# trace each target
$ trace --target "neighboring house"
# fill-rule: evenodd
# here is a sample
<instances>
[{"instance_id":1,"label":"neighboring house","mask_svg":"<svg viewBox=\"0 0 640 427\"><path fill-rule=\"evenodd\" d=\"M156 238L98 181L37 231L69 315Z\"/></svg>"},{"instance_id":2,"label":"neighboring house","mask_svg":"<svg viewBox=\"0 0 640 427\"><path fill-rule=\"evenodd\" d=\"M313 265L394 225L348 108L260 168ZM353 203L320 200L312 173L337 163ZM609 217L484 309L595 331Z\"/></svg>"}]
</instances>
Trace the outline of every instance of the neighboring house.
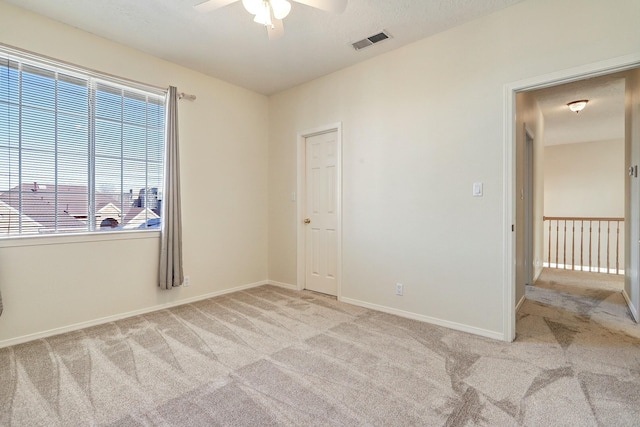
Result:
<instances>
[{"instance_id":1,"label":"neighboring house","mask_svg":"<svg viewBox=\"0 0 640 427\"><path fill-rule=\"evenodd\" d=\"M23 225L22 234L33 233L47 233L55 230L80 231L86 229L87 209L82 207L87 205L86 187L76 186L56 186L35 183L31 184L24 184L12 188L8 191L0 194L0 200L13 208L17 211L12 217L12 229L10 234L17 233L19 218L17 210L21 208ZM25 223L29 223L31 228L25 230ZM58 201L56 205L56 189L58 193Z\"/></svg>"},{"instance_id":2,"label":"neighboring house","mask_svg":"<svg viewBox=\"0 0 640 427\"><path fill-rule=\"evenodd\" d=\"M160 218L154 211L148 208L133 207L129 210L124 218L123 223L123 229L135 229L146 223L148 220Z\"/></svg>"},{"instance_id":3,"label":"neighboring house","mask_svg":"<svg viewBox=\"0 0 640 427\"><path fill-rule=\"evenodd\" d=\"M4 193L0 193L0 200L7 209L0 222L3 226L0 233L5 234L19 234L19 214L18 209L22 206L22 234L40 234L56 231L87 231L88 209L88 191L86 186L55 185L34 183L14 187ZM161 217L149 208L134 207L132 201L127 200L122 210L118 206L122 204L117 200L117 195L106 193L96 193L96 230L107 228L115 228L132 229L136 228L148 220Z\"/></svg>"},{"instance_id":4,"label":"neighboring house","mask_svg":"<svg viewBox=\"0 0 640 427\"><path fill-rule=\"evenodd\" d=\"M96 229L105 227L109 227L114 228L119 226L122 222L122 211L117 205L115 201L110 201L103 206L97 209L96 216Z\"/></svg>"},{"instance_id":5,"label":"neighboring house","mask_svg":"<svg viewBox=\"0 0 640 427\"><path fill-rule=\"evenodd\" d=\"M19 214L17 210L0 200L0 236L15 235L19 234L19 224L17 220ZM34 230L34 232L44 226L31 219L23 216L23 225L22 223L23 230Z\"/></svg>"}]
</instances>

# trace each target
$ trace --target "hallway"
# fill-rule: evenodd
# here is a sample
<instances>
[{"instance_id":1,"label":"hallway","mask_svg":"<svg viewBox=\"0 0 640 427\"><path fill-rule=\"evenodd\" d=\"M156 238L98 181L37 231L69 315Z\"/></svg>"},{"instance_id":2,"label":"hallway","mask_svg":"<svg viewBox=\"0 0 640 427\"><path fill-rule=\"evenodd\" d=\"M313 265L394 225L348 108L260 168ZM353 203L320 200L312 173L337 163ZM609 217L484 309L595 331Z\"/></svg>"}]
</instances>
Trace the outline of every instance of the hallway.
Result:
<instances>
[{"instance_id":1,"label":"hallway","mask_svg":"<svg viewBox=\"0 0 640 427\"><path fill-rule=\"evenodd\" d=\"M545 268L534 286L527 286L526 299L517 315L517 341L557 341L568 354L574 353L577 355L585 351L610 352L612 364L617 359L624 359L625 350L638 354L631 359L636 361L629 365L626 361L622 366L636 370L640 359L640 325L634 322L622 293L624 282L624 276Z\"/></svg>"}]
</instances>

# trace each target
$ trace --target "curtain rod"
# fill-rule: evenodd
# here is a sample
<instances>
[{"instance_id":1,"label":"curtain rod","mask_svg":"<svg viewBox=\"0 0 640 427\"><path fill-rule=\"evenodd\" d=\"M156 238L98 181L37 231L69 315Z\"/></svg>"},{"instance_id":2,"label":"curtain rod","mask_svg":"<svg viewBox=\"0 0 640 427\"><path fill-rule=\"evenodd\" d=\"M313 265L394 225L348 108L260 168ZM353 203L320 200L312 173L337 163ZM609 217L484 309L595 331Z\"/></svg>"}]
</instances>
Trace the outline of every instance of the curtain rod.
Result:
<instances>
[{"instance_id":1,"label":"curtain rod","mask_svg":"<svg viewBox=\"0 0 640 427\"><path fill-rule=\"evenodd\" d=\"M179 100L180 99L185 99L190 101L194 101L197 99L196 95L189 94L183 93L185 92L181 92L177 94Z\"/></svg>"},{"instance_id":2,"label":"curtain rod","mask_svg":"<svg viewBox=\"0 0 640 427\"><path fill-rule=\"evenodd\" d=\"M83 72L88 72L121 81L149 88L160 90L166 92L167 88L154 85L119 76L79 65L58 59L52 57L13 46L0 42L0 47L8 51L12 51L16 54L26 56L36 60L42 60L50 62L54 65L58 64L64 66ZM191 101L195 101L197 96L181 92L178 95L178 99L185 99Z\"/></svg>"},{"instance_id":3,"label":"curtain rod","mask_svg":"<svg viewBox=\"0 0 640 427\"><path fill-rule=\"evenodd\" d=\"M144 87L151 88L162 91L166 93L168 87L163 87L112 74L94 69L84 66L78 65L74 63L62 60L38 53L10 45L0 42L0 48L15 52L16 55L23 55L33 60L47 61L55 65L59 65L73 69L74 69L78 72L86 73L87 72L125 82Z\"/></svg>"}]
</instances>

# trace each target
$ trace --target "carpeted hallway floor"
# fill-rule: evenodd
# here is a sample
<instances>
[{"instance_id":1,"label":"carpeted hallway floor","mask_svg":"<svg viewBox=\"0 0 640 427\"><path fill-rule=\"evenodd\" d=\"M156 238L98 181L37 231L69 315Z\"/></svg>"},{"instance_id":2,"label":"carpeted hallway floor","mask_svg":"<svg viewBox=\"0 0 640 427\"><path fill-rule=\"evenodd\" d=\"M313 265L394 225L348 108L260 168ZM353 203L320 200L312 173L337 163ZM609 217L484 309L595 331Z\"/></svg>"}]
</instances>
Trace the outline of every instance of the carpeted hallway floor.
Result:
<instances>
[{"instance_id":1,"label":"carpeted hallway floor","mask_svg":"<svg viewBox=\"0 0 640 427\"><path fill-rule=\"evenodd\" d=\"M270 425L303 426L409 425L432 426L512 425L551 426L640 426L640 327L630 320L620 292L559 283L545 272L537 286L528 288L528 298L518 314L518 339L508 344L344 304L323 295L265 286L0 350L0 426L106 425L119 426L257 426Z\"/></svg>"}]
</instances>

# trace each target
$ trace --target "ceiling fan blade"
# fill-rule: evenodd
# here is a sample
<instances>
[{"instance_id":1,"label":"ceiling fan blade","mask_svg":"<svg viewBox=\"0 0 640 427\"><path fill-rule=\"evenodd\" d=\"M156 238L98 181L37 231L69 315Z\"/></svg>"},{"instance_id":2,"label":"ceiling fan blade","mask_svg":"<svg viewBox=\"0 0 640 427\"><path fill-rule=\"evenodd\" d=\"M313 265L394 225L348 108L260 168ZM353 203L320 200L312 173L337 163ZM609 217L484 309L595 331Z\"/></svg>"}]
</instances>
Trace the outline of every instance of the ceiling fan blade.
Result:
<instances>
[{"instance_id":1,"label":"ceiling fan blade","mask_svg":"<svg viewBox=\"0 0 640 427\"><path fill-rule=\"evenodd\" d=\"M326 11L341 14L346 8L347 4L347 0L293 0L299 3L312 7Z\"/></svg>"},{"instance_id":2,"label":"ceiling fan blade","mask_svg":"<svg viewBox=\"0 0 640 427\"><path fill-rule=\"evenodd\" d=\"M209 12L214 10L225 6L232 3L237 0L208 0L194 6L194 10L195 9L200 12Z\"/></svg>"},{"instance_id":3,"label":"ceiling fan blade","mask_svg":"<svg viewBox=\"0 0 640 427\"><path fill-rule=\"evenodd\" d=\"M273 28L270 26L266 26L268 33L269 39L272 40L278 39L284 35L284 31L283 20L274 19L272 20Z\"/></svg>"}]
</instances>

